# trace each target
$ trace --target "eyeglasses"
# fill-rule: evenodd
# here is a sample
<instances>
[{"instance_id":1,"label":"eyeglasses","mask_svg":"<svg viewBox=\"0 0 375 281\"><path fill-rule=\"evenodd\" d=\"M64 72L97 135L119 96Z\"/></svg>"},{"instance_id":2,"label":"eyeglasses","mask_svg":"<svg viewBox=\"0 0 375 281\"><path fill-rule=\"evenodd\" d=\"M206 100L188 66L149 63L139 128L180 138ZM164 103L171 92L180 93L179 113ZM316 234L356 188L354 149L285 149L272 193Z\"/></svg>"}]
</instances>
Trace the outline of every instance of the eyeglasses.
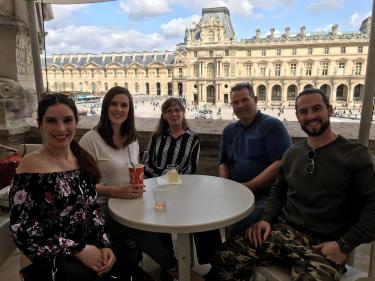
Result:
<instances>
[{"instance_id":1,"label":"eyeglasses","mask_svg":"<svg viewBox=\"0 0 375 281\"><path fill-rule=\"evenodd\" d=\"M310 150L307 155L307 159L309 162L305 167L305 169L306 173L312 175L314 173L315 169L315 163L314 161L316 157L316 151L314 150Z\"/></svg>"}]
</instances>

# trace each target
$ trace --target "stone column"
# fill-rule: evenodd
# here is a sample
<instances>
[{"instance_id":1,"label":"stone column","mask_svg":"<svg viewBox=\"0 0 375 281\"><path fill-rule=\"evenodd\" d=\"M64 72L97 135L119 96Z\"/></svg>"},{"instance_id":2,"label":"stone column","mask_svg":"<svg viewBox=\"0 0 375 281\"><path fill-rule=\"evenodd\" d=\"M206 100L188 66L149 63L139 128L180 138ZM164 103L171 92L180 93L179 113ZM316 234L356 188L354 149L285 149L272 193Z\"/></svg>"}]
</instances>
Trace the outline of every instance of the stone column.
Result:
<instances>
[{"instance_id":1,"label":"stone column","mask_svg":"<svg viewBox=\"0 0 375 281\"><path fill-rule=\"evenodd\" d=\"M15 142L23 142L22 135L30 129L27 119L31 118L36 109L36 100L35 83L29 33L27 22L27 18L24 13L16 14L14 10L10 9L7 13L2 12L0 15L0 39L1 37L0 51L0 143L7 144L11 144ZM17 11L25 11L24 1L16 2ZM4 1L9 3L9 8L13 7L11 1Z\"/></svg>"}]
</instances>

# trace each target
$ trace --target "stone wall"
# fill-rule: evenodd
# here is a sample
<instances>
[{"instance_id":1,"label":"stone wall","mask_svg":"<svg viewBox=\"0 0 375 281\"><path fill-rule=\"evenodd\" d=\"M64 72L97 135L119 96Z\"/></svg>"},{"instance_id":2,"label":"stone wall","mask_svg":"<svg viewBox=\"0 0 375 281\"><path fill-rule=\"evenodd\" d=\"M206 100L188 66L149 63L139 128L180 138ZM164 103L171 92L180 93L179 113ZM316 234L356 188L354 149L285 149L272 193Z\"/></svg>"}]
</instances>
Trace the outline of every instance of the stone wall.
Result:
<instances>
[{"instance_id":1,"label":"stone wall","mask_svg":"<svg viewBox=\"0 0 375 281\"><path fill-rule=\"evenodd\" d=\"M188 122L192 130L198 133L201 141L201 148L198 171L197 173L200 174L217 175L219 152L221 133L224 127L234 121L214 120L189 120ZM136 126L138 130L138 137L141 151L147 150L147 146L153 131L155 129L158 119L145 118L136 120ZM345 137L354 140L358 138L359 124L355 123L333 123L332 126L335 132L340 134ZM96 117L83 117L80 121L78 130L77 131L77 139L79 139L83 134L96 125L98 118ZM305 138L305 134L300 128L298 122L284 122L294 142L298 142ZM25 143L41 143L41 138L38 129L34 126L26 136L25 134ZM375 154L375 130L371 129L369 147L373 154Z\"/></svg>"}]
</instances>

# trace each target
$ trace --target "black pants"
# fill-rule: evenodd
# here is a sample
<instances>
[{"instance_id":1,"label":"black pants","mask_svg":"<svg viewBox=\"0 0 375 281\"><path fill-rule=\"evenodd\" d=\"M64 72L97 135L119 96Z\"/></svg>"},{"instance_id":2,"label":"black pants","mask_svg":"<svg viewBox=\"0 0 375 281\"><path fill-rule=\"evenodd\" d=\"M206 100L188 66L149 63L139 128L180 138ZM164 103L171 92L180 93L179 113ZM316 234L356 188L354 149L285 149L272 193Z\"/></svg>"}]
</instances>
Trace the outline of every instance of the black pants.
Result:
<instances>
[{"instance_id":1,"label":"black pants","mask_svg":"<svg viewBox=\"0 0 375 281\"><path fill-rule=\"evenodd\" d=\"M55 266L53 265L53 261L39 262L35 262L20 271L23 281L53 281L52 272L55 271L55 281L130 281L132 277L132 281L152 281L153 279L145 272L135 264L116 262L111 271L100 277L99 278L95 272L84 265L75 257L70 255L60 254L55 257Z\"/></svg>"},{"instance_id":2,"label":"black pants","mask_svg":"<svg viewBox=\"0 0 375 281\"><path fill-rule=\"evenodd\" d=\"M213 230L209 231L196 233L193 233L194 240L196 247L197 256L199 264L203 264L212 263L214 255L214 253L220 249L222 244L221 236L219 230ZM167 249L170 255L174 255L172 238L171 234L165 233L159 233L160 239Z\"/></svg>"}]
</instances>

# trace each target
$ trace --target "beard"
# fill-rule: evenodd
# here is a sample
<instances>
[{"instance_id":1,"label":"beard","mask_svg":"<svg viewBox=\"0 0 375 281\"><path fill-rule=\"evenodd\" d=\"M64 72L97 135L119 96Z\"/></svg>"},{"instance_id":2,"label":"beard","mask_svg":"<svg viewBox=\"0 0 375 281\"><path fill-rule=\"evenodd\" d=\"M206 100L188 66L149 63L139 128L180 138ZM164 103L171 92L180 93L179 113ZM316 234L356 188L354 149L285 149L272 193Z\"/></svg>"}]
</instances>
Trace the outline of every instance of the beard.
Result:
<instances>
[{"instance_id":1,"label":"beard","mask_svg":"<svg viewBox=\"0 0 375 281\"><path fill-rule=\"evenodd\" d=\"M301 125L302 130L309 136L315 137L318 136L322 135L328 128L330 125L330 121L329 119L325 121L321 121L321 125L319 129L317 130L311 130L307 128L306 123L302 124Z\"/></svg>"}]
</instances>

